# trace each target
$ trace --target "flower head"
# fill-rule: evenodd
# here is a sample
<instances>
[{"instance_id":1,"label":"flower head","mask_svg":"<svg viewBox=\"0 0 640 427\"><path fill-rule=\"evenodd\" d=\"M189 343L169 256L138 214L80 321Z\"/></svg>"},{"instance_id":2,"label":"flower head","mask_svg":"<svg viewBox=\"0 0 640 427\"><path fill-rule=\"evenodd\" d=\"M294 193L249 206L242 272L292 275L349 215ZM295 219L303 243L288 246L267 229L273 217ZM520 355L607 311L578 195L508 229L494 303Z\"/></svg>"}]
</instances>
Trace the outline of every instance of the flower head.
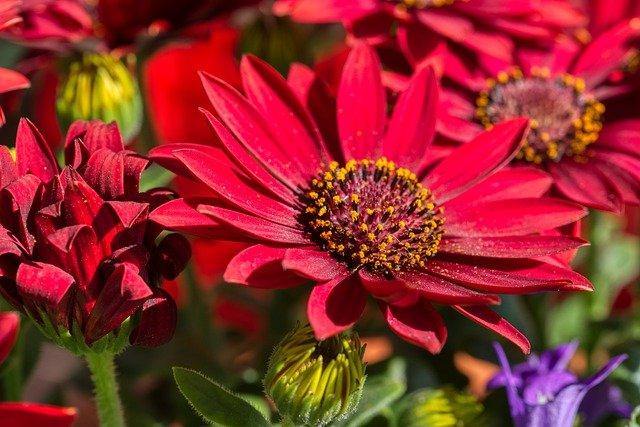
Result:
<instances>
[{"instance_id":1,"label":"flower head","mask_svg":"<svg viewBox=\"0 0 640 427\"><path fill-rule=\"evenodd\" d=\"M360 43L353 49L345 66L337 99L315 95L308 110L303 104L313 82L291 75L291 87L276 71L255 57L244 57L241 68L245 97L221 80L203 74L204 86L220 119L205 113L221 144L217 147L192 144L166 145L153 150L150 157L181 175L206 185L217 197L173 201L152 213L152 219L170 228L227 240L247 241L253 244L230 261L225 274L226 281L261 288L285 288L315 282L306 310L317 339L329 338L352 326L362 314L368 293L376 299L390 328L407 341L438 353L446 340L447 328L433 304L449 305L467 317L511 339L525 351L530 349L526 338L488 306L499 303L498 293L518 294L548 290L584 290L592 287L585 279L565 267L545 262L542 257L582 245L579 239L557 236L543 236L538 233L574 222L586 213L577 205L541 196L548 188L548 179L532 169L500 170L518 151L528 126L525 119L497 125L429 171L424 167L431 155L429 143L434 133L438 89L432 70L427 68L416 74L407 90L401 95L389 120L378 58L369 46ZM498 148L485 150L489 143Z\"/></svg>"},{"instance_id":2,"label":"flower head","mask_svg":"<svg viewBox=\"0 0 640 427\"><path fill-rule=\"evenodd\" d=\"M345 333L320 342L316 340L310 325L297 327L284 338L270 358L268 371L264 381L267 394L274 402L278 410L283 417L301 425L322 426L346 418L354 411L359 402L365 380L365 365L363 361L364 349L356 333Z\"/></svg>"},{"instance_id":3,"label":"flower head","mask_svg":"<svg viewBox=\"0 0 640 427\"><path fill-rule=\"evenodd\" d=\"M551 425L562 427L572 427L581 404L588 395L594 407L605 405L611 410L618 410L620 403L607 400L613 395L599 388L606 379L628 356L623 355L612 358L598 373L584 380L580 380L573 374L567 370L567 365L577 348L577 342L573 342L542 353L539 357L534 354L524 363L511 367L501 346L495 342L494 347L503 370L488 383L489 388L506 387L512 417L516 427L541 427ZM598 420L586 419L587 425L596 425ZM622 415L626 417L630 415L631 408L627 407ZM602 415L604 411L600 411L597 415Z\"/></svg>"},{"instance_id":4,"label":"flower head","mask_svg":"<svg viewBox=\"0 0 640 427\"><path fill-rule=\"evenodd\" d=\"M126 141L130 140L138 134L142 123L142 104L139 89L135 78L124 63L118 58L110 54L84 53L73 59L64 67L66 71L63 79L59 86L56 105L59 120L62 128L67 129L75 120L99 120L107 123L115 121L121 130Z\"/></svg>"},{"instance_id":5,"label":"flower head","mask_svg":"<svg viewBox=\"0 0 640 427\"><path fill-rule=\"evenodd\" d=\"M545 44L561 33L579 29L587 23L581 11L565 2L543 0L536 2L528 0L502 7L480 0L279 0L274 3L274 13L281 15L289 15L296 21L313 23L342 22L354 36L376 43L386 41L394 32L391 28L398 26L397 38L400 46L406 53L409 60L419 62L427 52L431 52L441 41L456 49L462 49L471 54L510 61L516 42Z\"/></svg>"},{"instance_id":6,"label":"flower head","mask_svg":"<svg viewBox=\"0 0 640 427\"><path fill-rule=\"evenodd\" d=\"M462 141L472 140L482 128L488 129L503 121L523 116L529 119L531 128L523 146L513 162L514 166L534 166L550 174L556 191L568 199L592 208L619 212L625 204L640 204L640 189L635 184L640 177L640 144L636 143L640 125L636 119L617 120L611 114L605 114L606 106L615 96L629 92L632 85L612 83L611 76L625 67L634 50L633 43L640 39L640 19L636 18L619 24L598 37L584 48L567 39L560 39L548 53L542 53L523 49L519 51L518 60L507 63L495 62L484 67L467 68L459 61L457 83L448 83L443 92L442 112L438 131L447 138Z\"/></svg>"},{"instance_id":7,"label":"flower head","mask_svg":"<svg viewBox=\"0 0 640 427\"><path fill-rule=\"evenodd\" d=\"M113 332L117 334L124 322L129 319L119 337L125 340L129 331L131 344L158 345L170 339L175 328L176 307L170 296L159 287L162 277L173 278L181 271L189 257L189 246L182 237L170 235L156 243L163 229L148 222L148 211L170 199L171 193L157 189L141 192L138 187L140 176L148 163L146 159L125 149L116 124L106 125L100 122L77 122L69 130L65 152L65 166L61 169L37 129L24 118L18 128L15 162L6 146L1 149L0 231L2 270L2 284L0 291L7 300L33 318L53 340L78 352Z\"/></svg>"}]
</instances>

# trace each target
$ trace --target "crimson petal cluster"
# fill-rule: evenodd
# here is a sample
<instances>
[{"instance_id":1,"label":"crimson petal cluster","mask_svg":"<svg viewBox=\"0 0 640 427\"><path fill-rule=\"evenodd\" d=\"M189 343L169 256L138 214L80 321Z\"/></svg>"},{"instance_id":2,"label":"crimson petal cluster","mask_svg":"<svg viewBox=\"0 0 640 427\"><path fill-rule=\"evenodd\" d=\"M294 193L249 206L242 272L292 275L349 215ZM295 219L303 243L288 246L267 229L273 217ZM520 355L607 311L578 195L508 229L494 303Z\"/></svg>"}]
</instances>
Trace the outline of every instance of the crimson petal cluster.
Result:
<instances>
[{"instance_id":1,"label":"crimson petal cluster","mask_svg":"<svg viewBox=\"0 0 640 427\"><path fill-rule=\"evenodd\" d=\"M286 288L314 282L306 311L318 339L324 339L352 326L364 311L367 293L376 299L390 328L402 338L435 353L443 347L448 332L434 304L451 306L463 315L511 340L527 353L531 348L526 337L489 307L500 302L499 294L522 294L551 290L590 290L591 283L549 256L584 245L583 240L560 236L544 236L539 233L572 223L585 216L587 210L575 204L541 196L549 189L549 178L533 169L500 170L518 151L528 123L522 119L501 124L456 151L432 171L423 169L431 155L430 142L434 134L438 89L433 71L428 67L415 75L408 89L400 96L391 118L387 118L387 101L381 78L381 65L373 49L358 43L347 59L336 103L297 97L314 91L300 79L291 86L271 66L250 55L242 60L241 71L245 96L215 76L203 75L201 79L218 116L203 111L220 141L220 145L172 144L153 149L149 157L177 173L209 187L217 195L216 199L177 199L153 211L150 218L166 227L198 235L253 243L231 261L224 276L227 281L259 288ZM323 138L317 123L334 121L336 129ZM420 249L419 256L402 251L410 241Z\"/></svg>"},{"instance_id":2,"label":"crimson petal cluster","mask_svg":"<svg viewBox=\"0 0 640 427\"><path fill-rule=\"evenodd\" d=\"M631 91L634 86L612 82L610 77L624 68L640 37L640 17L625 21L604 32L585 47L567 39L560 39L549 52L521 49L513 62L492 61L480 67L463 61L447 60L447 66L454 69L458 79L444 86L438 130L447 140L470 141L486 126L492 126L496 119L504 120L519 115L525 115L537 125L528 138L531 152L527 163L527 155L512 164L516 166L533 165L550 174L557 192L568 199L594 209L618 212L627 204L638 205L640 200L640 122L636 119L618 119L604 112L609 102Z\"/></svg>"},{"instance_id":3,"label":"crimson petal cluster","mask_svg":"<svg viewBox=\"0 0 640 427\"><path fill-rule=\"evenodd\" d=\"M139 191L139 177L148 164L148 160L126 149L116 125L97 122L77 122L69 129L65 149L65 165L61 170L41 135L31 122L23 118L19 125L16 141L16 161L7 147L0 148L0 291L7 300L43 325L53 325L57 332L71 331L74 338L89 345L119 328L126 319L134 317L133 328L129 338L132 344L150 346L160 345L172 338L176 322L176 306L171 297L159 287L162 278L174 278L184 267L190 255L188 242L181 236L171 235L159 240L162 229L148 220L148 212L171 198L172 192L159 189ZM81 336L73 335L80 330Z\"/></svg>"}]
</instances>

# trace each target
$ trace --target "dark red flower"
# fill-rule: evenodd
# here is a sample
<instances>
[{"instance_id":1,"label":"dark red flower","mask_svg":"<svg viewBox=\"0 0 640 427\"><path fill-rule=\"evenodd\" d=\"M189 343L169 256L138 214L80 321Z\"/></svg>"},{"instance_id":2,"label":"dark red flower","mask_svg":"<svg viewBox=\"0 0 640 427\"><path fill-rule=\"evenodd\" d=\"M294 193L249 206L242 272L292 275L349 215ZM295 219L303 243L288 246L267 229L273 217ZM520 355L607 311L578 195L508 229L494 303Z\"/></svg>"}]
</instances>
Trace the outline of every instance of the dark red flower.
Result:
<instances>
[{"instance_id":1,"label":"dark red flower","mask_svg":"<svg viewBox=\"0 0 640 427\"><path fill-rule=\"evenodd\" d=\"M629 85L609 84L609 75L623 67L635 41L640 40L640 19L632 19L606 32L584 48L567 39L560 40L549 53L520 49L516 61L509 63L495 61L471 67L463 61L451 57L447 67L456 68L457 79L455 84L448 79L443 91L439 129L441 134L452 140L469 141L485 128L489 128L502 121L521 116L530 118L532 129L513 164L535 166L551 174L555 190L568 199L592 208L619 212L625 203L637 205L640 200L640 122L636 119L616 120L605 114L605 102L630 91Z\"/></svg>"},{"instance_id":2,"label":"dark red flower","mask_svg":"<svg viewBox=\"0 0 640 427\"><path fill-rule=\"evenodd\" d=\"M0 31L11 26L16 24L20 21L19 12L19 8L20 0L0 0Z\"/></svg>"},{"instance_id":3,"label":"dark red flower","mask_svg":"<svg viewBox=\"0 0 640 427\"><path fill-rule=\"evenodd\" d=\"M161 31L183 26L218 16L235 9L257 3L260 0L236 0L232 2L220 0L187 0L179 2L172 0L99 0L97 5L98 19L106 39L111 46L132 43L139 34L150 34L154 35Z\"/></svg>"},{"instance_id":4,"label":"dark red flower","mask_svg":"<svg viewBox=\"0 0 640 427\"><path fill-rule=\"evenodd\" d=\"M516 42L542 44L550 42L559 34L568 30L574 30L586 25L586 19L582 13L565 1L551 0L520 0L505 2L488 0L277 0L274 5L274 13L284 15L289 15L296 21L313 23L342 22L352 35L375 43L387 40L393 32L394 25L398 25L397 40L413 59L418 59L436 48L441 41L464 49L468 52L510 61Z\"/></svg>"},{"instance_id":5,"label":"dark red flower","mask_svg":"<svg viewBox=\"0 0 640 427\"><path fill-rule=\"evenodd\" d=\"M93 21L83 0L23 0L16 3L19 19L18 23L5 30L4 35L16 40L34 45L38 47L58 49L67 44L78 42L92 34Z\"/></svg>"},{"instance_id":6,"label":"dark red flower","mask_svg":"<svg viewBox=\"0 0 640 427\"><path fill-rule=\"evenodd\" d=\"M620 0L613 2L606 0L576 0L576 3L583 7L586 12L589 19L589 29L591 34L598 35L627 20L640 15L640 3L635 0Z\"/></svg>"},{"instance_id":7,"label":"dark red flower","mask_svg":"<svg viewBox=\"0 0 640 427\"><path fill-rule=\"evenodd\" d=\"M15 163L5 146L0 152L1 167L0 196L0 260L2 283L1 290L6 299L45 327L51 323L58 333L79 331L88 345L118 329L126 319L132 317L134 330L130 338L131 344L158 345L170 340L175 328L176 308L172 299L158 287L163 276L173 276L183 269L189 256L188 246L181 237L170 235L157 245L156 240L163 230L148 221L148 212L171 198L169 191L157 189L141 193L138 187L140 176L148 163L146 159L124 148L122 138L115 124L106 125L99 122L76 122L67 133L64 168L60 170L53 155L38 131L28 120L23 119L18 128Z\"/></svg>"},{"instance_id":8,"label":"dark red flower","mask_svg":"<svg viewBox=\"0 0 640 427\"><path fill-rule=\"evenodd\" d=\"M0 95L11 91L28 88L29 87L29 83L28 79L21 74L17 72L7 69L0 67ZM5 121L5 117L1 107L0 109L0 126L4 125Z\"/></svg>"},{"instance_id":9,"label":"dark red flower","mask_svg":"<svg viewBox=\"0 0 640 427\"><path fill-rule=\"evenodd\" d=\"M76 417L76 410L72 408L63 408L31 403L19 402L0 402L0 418L3 427L22 427L28 425L36 425L44 427L67 427L71 425ZM18 335L20 320L18 313L6 312L0 312L0 366L7 357L17 339Z\"/></svg>"},{"instance_id":10,"label":"dark red flower","mask_svg":"<svg viewBox=\"0 0 640 427\"><path fill-rule=\"evenodd\" d=\"M218 147L192 144L171 144L153 149L152 158L179 174L208 186L220 201L175 200L154 211L150 217L164 226L200 235L253 243L231 261L224 276L227 281L259 288L286 288L315 282L306 310L318 338L324 339L352 326L364 311L367 293L376 299L390 328L402 338L436 353L446 340L446 327L432 303L450 305L465 316L507 337L528 353L528 339L488 307L501 301L497 293L519 294L549 290L591 290L589 281L558 263L547 262L549 255L583 245L583 240L559 236L542 236L538 233L571 223L586 215L584 208L560 200L540 197L548 188L548 179L534 169L499 170L517 153L528 124L523 119L501 124L456 151L429 173L422 167L431 154L429 144L435 132L435 112L439 93L433 72L428 67L417 73L398 101L390 120L386 116L387 105L378 58L368 46L359 43L352 51L345 66L336 104L324 103L324 111L314 111L315 117L337 116L337 139L322 136L314 119L296 95L310 92L298 87L295 92L273 68L254 57L245 57L240 68L246 97L218 78L203 74L203 84L219 117L204 112L221 142Z\"/></svg>"}]
</instances>

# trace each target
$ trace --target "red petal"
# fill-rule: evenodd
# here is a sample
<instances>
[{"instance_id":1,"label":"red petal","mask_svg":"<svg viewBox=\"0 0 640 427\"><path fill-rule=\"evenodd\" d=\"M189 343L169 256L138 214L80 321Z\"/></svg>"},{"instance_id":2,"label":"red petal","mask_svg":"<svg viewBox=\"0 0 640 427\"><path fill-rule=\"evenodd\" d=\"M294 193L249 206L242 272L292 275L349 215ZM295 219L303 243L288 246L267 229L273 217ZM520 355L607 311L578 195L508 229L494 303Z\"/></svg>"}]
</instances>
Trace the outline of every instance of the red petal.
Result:
<instances>
[{"instance_id":1,"label":"red petal","mask_svg":"<svg viewBox=\"0 0 640 427\"><path fill-rule=\"evenodd\" d=\"M4 402L0 404L0 417L3 427L23 427L28 426L51 427L71 427L77 416L77 411L73 408L56 407L42 404L21 402Z\"/></svg>"},{"instance_id":2,"label":"red petal","mask_svg":"<svg viewBox=\"0 0 640 427\"><path fill-rule=\"evenodd\" d=\"M360 284L356 275L342 275L328 282L316 285L312 290L307 303L307 316L318 340L323 340L333 336L353 326L361 316L366 304L366 293Z\"/></svg>"},{"instance_id":3,"label":"red petal","mask_svg":"<svg viewBox=\"0 0 640 427\"><path fill-rule=\"evenodd\" d=\"M247 212L264 219L284 225L293 226L297 225L296 212L290 207L282 204L275 200L263 195L255 189L246 184L246 177L241 177L237 171L223 164L213 157L199 150L183 149L172 152L174 157L181 161L197 179L210 188L218 195L226 201Z\"/></svg>"},{"instance_id":4,"label":"red petal","mask_svg":"<svg viewBox=\"0 0 640 427\"><path fill-rule=\"evenodd\" d=\"M0 366L8 356L17 339L20 325L20 317L18 313L12 312L7 312L3 313L0 313Z\"/></svg>"},{"instance_id":5,"label":"red petal","mask_svg":"<svg viewBox=\"0 0 640 427\"><path fill-rule=\"evenodd\" d=\"M394 109L393 115L389 124L383 147L383 154L400 165L414 169L422 162L435 133L435 129L439 90L435 74L431 67L426 67L415 74L408 87L401 95Z\"/></svg>"},{"instance_id":6,"label":"red petal","mask_svg":"<svg viewBox=\"0 0 640 427\"><path fill-rule=\"evenodd\" d=\"M543 262L530 260L509 260L502 263L475 260L430 260L425 268L431 273L462 284L466 287L483 292L510 294L525 294L534 292L568 290L591 290L592 286L585 278L569 269L551 265Z\"/></svg>"},{"instance_id":7,"label":"red petal","mask_svg":"<svg viewBox=\"0 0 640 427\"><path fill-rule=\"evenodd\" d=\"M21 263L16 274L16 283L18 291L26 306L36 318L39 316L39 310L42 309L48 312L54 323L60 322L62 327L68 327L68 313L66 313L67 306L70 296L73 291L74 277L54 265L37 262L35 263Z\"/></svg>"},{"instance_id":8,"label":"red petal","mask_svg":"<svg viewBox=\"0 0 640 427\"><path fill-rule=\"evenodd\" d=\"M501 335L518 346L524 354L530 354L531 346L526 336L518 330L505 319L493 311L483 306L454 306L454 308L466 317L483 326Z\"/></svg>"},{"instance_id":9,"label":"red petal","mask_svg":"<svg viewBox=\"0 0 640 427\"><path fill-rule=\"evenodd\" d=\"M559 253L579 248L589 244L584 239L561 236L542 236L535 235L529 236L489 237L468 238L464 237L450 237L442 239L438 251L483 257L500 258L532 258L540 256Z\"/></svg>"},{"instance_id":10,"label":"red petal","mask_svg":"<svg viewBox=\"0 0 640 427\"><path fill-rule=\"evenodd\" d=\"M572 200L583 205L597 209L605 210L615 212L620 212L621 207L620 200L617 200L617 194L598 173L587 164L579 164L569 159L557 164L552 164L549 168L557 188L563 195Z\"/></svg>"},{"instance_id":11,"label":"red petal","mask_svg":"<svg viewBox=\"0 0 640 427\"><path fill-rule=\"evenodd\" d=\"M507 200L480 203L470 206L463 210L445 209L447 222L446 227L446 235L451 236L477 237L492 236L520 236L553 229L576 221L586 216L588 210L575 204L557 199L547 198L531 199Z\"/></svg>"},{"instance_id":12,"label":"red petal","mask_svg":"<svg viewBox=\"0 0 640 427\"><path fill-rule=\"evenodd\" d=\"M119 265L108 278L100 294L90 315L84 332L86 341L89 345L120 327L123 321L135 313L153 293L145 281L131 268L125 265Z\"/></svg>"},{"instance_id":13,"label":"red petal","mask_svg":"<svg viewBox=\"0 0 640 427\"><path fill-rule=\"evenodd\" d=\"M434 194L439 203L446 202L467 190L507 164L516 154L528 129L528 119L517 119L496 125L492 130L482 133L472 141L457 149L430 172L424 181Z\"/></svg>"},{"instance_id":14,"label":"red petal","mask_svg":"<svg viewBox=\"0 0 640 427\"><path fill-rule=\"evenodd\" d=\"M168 293L161 289L155 289L153 297L147 299L142 306L142 310L139 322L130 335L130 344L145 347L156 347L164 344L170 341L174 334L177 323L177 307L175 302Z\"/></svg>"},{"instance_id":15,"label":"red petal","mask_svg":"<svg viewBox=\"0 0 640 427\"><path fill-rule=\"evenodd\" d=\"M221 223L199 212L183 199L177 199L166 203L157 208L149 214L149 219L166 228L176 231L188 233L201 236L208 236L212 237L220 235L219 230L221 227Z\"/></svg>"},{"instance_id":16,"label":"red petal","mask_svg":"<svg viewBox=\"0 0 640 427\"><path fill-rule=\"evenodd\" d=\"M380 305L386 320L392 331L406 341L421 347L433 354L436 354L440 352L447 338L447 330L443 320L431 304L424 300L420 300L414 305L407 307L399 307L382 303Z\"/></svg>"},{"instance_id":17,"label":"red petal","mask_svg":"<svg viewBox=\"0 0 640 427\"><path fill-rule=\"evenodd\" d=\"M358 43L351 51L344 67L337 98L337 108L339 133L343 152L345 160L366 158L373 159L379 157L380 147L386 122L386 96L381 77L381 64L374 50L364 43Z\"/></svg>"},{"instance_id":18,"label":"red petal","mask_svg":"<svg viewBox=\"0 0 640 427\"><path fill-rule=\"evenodd\" d=\"M308 280L289 271L285 271L282 266L282 261L285 255L286 248L273 247L262 245L254 245L244 250L238 254L230 261L224 274L224 280L231 283L237 283L257 288L264 288L271 289L286 288L298 286L306 282Z\"/></svg>"},{"instance_id":19,"label":"red petal","mask_svg":"<svg viewBox=\"0 0 640 427\"><path fill-rule=\"evenodd\" d=\"M0 146L0 189L5 187L16 179L17 179L18 175L17 167L9 150L9 148L3 145L4 146Z\"/></svg>"},{"instance_id":20,"label":"red petal","mask_svg":"<svg viewBox=\"0 0 640 427\"><path fill-rule=\"evenodd\" d=\"M268 64L252 55L248 55L242 58L241 69L244 90L249 99L264 116L269 118L268 123L271 127L274 135L278 135L281 139L296 142L289 145L290 160L298 163L310 178L318 171L323 163L327 163L318 129L305 108L298 99L282 76Z\"/></svg>"},{"instance_id":21,"label":"red petal","mask_svg":"<svg viewBox=\"0 0 640 427\"><path fill-rule=\"evenodd\" d=\"M268 166L271 172L291 189L295 189L299 186L306 184L306 173L296 164L290 161L286 145L292 141L283 141L271 133L265 117L236 90L221 80L208 74L202 73L201 78L210 101L226 126L232 131L244 148L262 163Z\"/></svg>"},{"instance_id":22,"label":"red petal","mask_svg":"<svg viewBox=\"0 0 640 427\"><path fill-rule=\"evenodd\" d=\"M308 244L309 241L302 232L286 226L278 224L253 216L227 209L212 206L202 205L198 210L204 214L209 215L223 223L233 227L241 231L252 238L270 241L270 242L296 244L300 245Z\"/></svg>"},{"instance_id":23,"label":"red petal","mask_svg":"<svg viewBox=\"0 0 640 427\"><path fill-rule=\"evenodd\" d=\"M184 236L174 233L168 235L160 242L154 255L154 262L155 266L164 278L170 280L174 280L183 271L191 257L191 248L188 240Z\"/></svg>"},{"instance_id":24,"label":"red petal","mask_svg":"<svg viewBox=\"0 0 640 427\"><path fill-rule=\"evenodd\" d=\"M281 266L286 270L292 271L301 276L317 282L327 282L338 276L346 276L348 271L345 265L335 260L328 252L312 247L307 247L303 248L293 248L287 249Z\"/></svg>"},{"instance_id":25,"label":"red petal","mask_svg":"<svg viewBox=\"0 0 640 427\"><path fill-rule=\"evenodd\" d=\"M53 154L35 125L27 119L23 118L19 124L16 139L16 161L19 174L23 175L30 173L36 176L42 181L47 182L52 179L54 175L58 173L58 164Z\"/></svg>"},{"instance_id":26,"label":"red petal","mask_svg":"<svg viewBox=\"0 0 640 427\"><path fill-rule=\"evenodd\" d=\"M410 273L410 272L396 273L397 278L403 282L406 288L419 293L424 296L427 300L442 304L499 304L500 298L496 295L481 293L465 288L449 280L423 272Z\"/></svg>"}]
</instances>

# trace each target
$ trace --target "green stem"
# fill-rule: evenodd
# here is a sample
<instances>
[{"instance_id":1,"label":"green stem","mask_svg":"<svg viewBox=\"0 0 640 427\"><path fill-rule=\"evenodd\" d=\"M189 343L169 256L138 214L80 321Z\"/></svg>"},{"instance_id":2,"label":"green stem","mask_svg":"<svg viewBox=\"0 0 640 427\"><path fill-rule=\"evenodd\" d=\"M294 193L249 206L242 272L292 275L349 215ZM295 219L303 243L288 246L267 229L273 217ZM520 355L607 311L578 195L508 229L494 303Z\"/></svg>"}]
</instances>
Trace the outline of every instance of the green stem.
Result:
<instances>
[{"instance_id":1,"label":"green stem","mask_svg":"<svg viewBox=\"0 0 640 427\"><path fill-rule=\"evenodd\" d=\"M119 396L114 359L114 354L110 352L103 352L99 353L89 353L85 356L91 375L93 381L95 398L101 427L125 427L125 422L122 407Z\"/></svg>"}]
</instances>

